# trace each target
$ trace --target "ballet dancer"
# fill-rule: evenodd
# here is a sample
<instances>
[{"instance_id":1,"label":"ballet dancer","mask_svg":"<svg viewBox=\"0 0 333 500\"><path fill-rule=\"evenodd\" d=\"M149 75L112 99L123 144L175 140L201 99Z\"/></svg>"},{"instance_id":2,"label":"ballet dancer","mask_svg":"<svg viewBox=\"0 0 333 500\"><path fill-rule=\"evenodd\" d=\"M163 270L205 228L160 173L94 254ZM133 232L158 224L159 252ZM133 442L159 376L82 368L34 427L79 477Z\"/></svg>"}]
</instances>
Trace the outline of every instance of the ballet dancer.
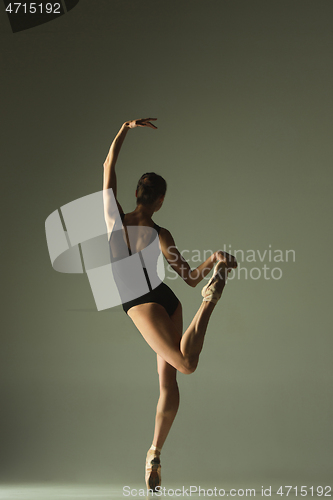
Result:
<instances>
[{"instance_id":1,"label":"ballet dancer","mask_svg":"<svg viewBox=\"0 0 333 500\"><path fill-rule=\"evenodd\" d=\"M146 456L145 479L148 490L157 491L161 483L161 471L160 454L179 407L179 391L176 378L178 369L182 374L191 374L196 370L210 317L224 290L228 272L237 266L236 258L223 251L216 251L195 269L191 269L188 263L181 255L169 230L154 223L151 216L162 207L167 187L164 178L152 172L143 174L138 182L136 192L136 208L131 212L125 214L117 198L117 183L115 167L120 150L128 131L140 127L158 129L152 122L157 119L148 118L128 121L123 124L112 143L104 164L103 191L112 188L122 224L120 233L122 242L126 242L126 249L131 255L140 251L139 247L145 237L137 238L137 245L128 237L128 230L134 226L138 229L151 228L155 229L158 235L160 248L166 260L189 286L196 287L215 265L213 276L203 288L201 294L203 298L201 304L189 326L183 334L182 305L171 289L163 282L153 289L148 274L144 268L149 292L122 304L123 309L131 319L148 344L157 353L157 366L160 392L156 411L155 426L152 444ZM110 212L105 206L105 215L108 228L113 225L107 219Z\"/></svg>"}]
</instances>

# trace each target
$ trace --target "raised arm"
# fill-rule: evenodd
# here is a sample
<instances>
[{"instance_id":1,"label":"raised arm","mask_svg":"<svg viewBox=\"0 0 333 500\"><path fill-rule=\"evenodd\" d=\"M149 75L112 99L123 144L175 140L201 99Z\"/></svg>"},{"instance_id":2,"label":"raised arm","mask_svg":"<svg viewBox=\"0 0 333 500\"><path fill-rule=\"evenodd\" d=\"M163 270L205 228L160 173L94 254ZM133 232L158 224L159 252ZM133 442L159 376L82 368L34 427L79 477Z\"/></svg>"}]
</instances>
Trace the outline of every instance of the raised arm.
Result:
<instances>
[{"instance_id":1,"label":"raised arm","mask_svg":"<svg viewBox=\"0 0 333 500\"><path fill-rule=\"evenodd\" d=\"M112 188L115 197L117 200L117 184L115 168L118 156L122 145L129 129L139 127L149 127L154 129L158 128L149 122L152 120L157 120L153 118L149 118L147 119L143 119L128 121L123 124L115 138L112 143L108 154L104 164L103 189L108 189Z\"/></svg>"},{"instance_id":2,"label":"raised arm","mask_svg":"<svg viewBox=\"0 0 333 500\"><path fill-rule=\"evenodd\" d=\"M116 163L120 150L129 128L125 122L120 129L118 133L112 143L104 164L103 189L108 189L112 188L115 198L117 197L117 185L115 169Z\"/></svg>"},{"instance_id":3,"label":"raised arm","mask_svg":"<svg viewBox=\"0 0 333 500\"><path fill-rule=\"evenodd\" d=\"M139 127L149 127L154 129L158 128L151 123L150 120L157 120L153 118L149 118L147 119L143 119L128 121L123 124L112 143L106 159L104 163L103 190L104 216L108 231L110 234L114 225L118 212L123 212L122 208L117 199L117 182L115 168L118 156L122 145L129 129ZM113 192L112 196L111 188Z\"/></svg>"},{"instance_id":4,"label":"raised arm","mask_svg":"<svg viewBox=\"0 0 333 500\"><path fill-rule=\"evenodd\" d=\"M175 244L175 242L170 232L163 227L160 232L160 241L163 254L170 265L184 280L189 286L194 287L210 272L216 262L220 260L225 261L229 267L237 268L237 263L235 258L226 252L218 251L214 252L210 257L196 268L192 270L187 262L180 253Z\"/></svg>"}]
</instances>

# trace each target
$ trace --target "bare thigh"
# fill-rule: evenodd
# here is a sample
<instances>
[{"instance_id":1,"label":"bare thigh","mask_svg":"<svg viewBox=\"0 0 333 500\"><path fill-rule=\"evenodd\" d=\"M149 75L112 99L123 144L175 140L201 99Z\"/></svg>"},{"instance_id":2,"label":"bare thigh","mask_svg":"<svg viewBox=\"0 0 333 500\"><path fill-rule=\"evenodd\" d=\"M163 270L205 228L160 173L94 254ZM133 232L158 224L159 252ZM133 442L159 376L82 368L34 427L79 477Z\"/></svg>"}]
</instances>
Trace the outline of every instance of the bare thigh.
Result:
<instances>
[{"instance_id":1,"label":"bare thigh","mask_svg":"<svg viewBox=\"0 0 333 500\"><path fill-rule=\"evenodd\" d=\"M180 343L182 332L182 313L181 304L179 303L175 313L170 317L162 305L154 303L148 303L135 306L128 310L128 314L146 341L159 357L174 368L179 369L183 372L184 364L183 356L180 350Z\"/></svg>"}]
</instances>

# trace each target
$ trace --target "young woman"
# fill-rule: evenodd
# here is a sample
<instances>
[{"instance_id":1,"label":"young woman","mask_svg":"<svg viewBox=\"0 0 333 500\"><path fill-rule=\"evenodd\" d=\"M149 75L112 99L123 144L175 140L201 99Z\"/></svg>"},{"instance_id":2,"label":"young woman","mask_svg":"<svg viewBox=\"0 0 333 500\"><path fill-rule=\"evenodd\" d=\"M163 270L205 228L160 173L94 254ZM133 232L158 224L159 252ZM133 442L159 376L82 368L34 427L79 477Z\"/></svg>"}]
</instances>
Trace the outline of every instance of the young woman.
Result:
<instances>
[{"instance_id":1,"label":"young woman","mask_svg":"<svg viewBox=\"0 0 333 500\"><path fill-rule=\"evenodd\" d=\"M123 304L123 309L132 320L146 341L157 354L157 366L159 378L160 394L157 406L154 435L152 445L147 454L146 461L145 477L147 488L155 491L161 484L161 474L160 453L175 417L179 406L179 392L176 378L177 370L185 374L192 374L197 366L209 319L224 288L227 275L231 268L238 267L234 257L222 251L216 251L208 259L193 270L179 252L170 232L154 223L152 217L162 206L166 191L166 183L162 177L154 173L144 174L139 180L136 192L137 203L134 211L124 214L117 198L117 185L115 167L119 152L128 131L137 127L157 128L152 122L154 118L125 121L112 144L104 164L104 175L103 190L112 188L122 224L120 232L122 241L131 255L141 251L151 240L144 235L136 240L141 242L141 246L128 237L128 230L134 227L138 230L145 228L153 228L157 231L160 247L167 261L189 286L194 287L209 273L216 263L213 276L202 290L203 300L189 327L182 336L182 306L177 297L165 283L160 283L157 287L152 288L146 269L144 269L150 291ZM106 221L109 229L108 219L106 214Z\"/></svg>"}]
</instances>

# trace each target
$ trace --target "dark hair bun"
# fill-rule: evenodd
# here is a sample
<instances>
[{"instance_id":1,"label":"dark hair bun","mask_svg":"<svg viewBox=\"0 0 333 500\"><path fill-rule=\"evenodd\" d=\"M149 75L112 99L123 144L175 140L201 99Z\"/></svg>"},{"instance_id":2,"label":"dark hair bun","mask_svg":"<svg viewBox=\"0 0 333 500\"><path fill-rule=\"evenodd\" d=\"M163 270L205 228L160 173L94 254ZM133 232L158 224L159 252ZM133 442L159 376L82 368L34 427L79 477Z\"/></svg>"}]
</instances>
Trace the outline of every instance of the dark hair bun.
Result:
<instances>
[{"instance_id":1,"label":"dark hair bun","mask_svg":"<svg viewBox=\"0 0 333 500\"><path fill-rule=\"evenodd\" d=\"M142 175L138 182L137 189L137 204L150 205L157 201L158 198L165 195L167 186L164 178L154 172L150 172Z\"/></svg>"}]
</instances>

